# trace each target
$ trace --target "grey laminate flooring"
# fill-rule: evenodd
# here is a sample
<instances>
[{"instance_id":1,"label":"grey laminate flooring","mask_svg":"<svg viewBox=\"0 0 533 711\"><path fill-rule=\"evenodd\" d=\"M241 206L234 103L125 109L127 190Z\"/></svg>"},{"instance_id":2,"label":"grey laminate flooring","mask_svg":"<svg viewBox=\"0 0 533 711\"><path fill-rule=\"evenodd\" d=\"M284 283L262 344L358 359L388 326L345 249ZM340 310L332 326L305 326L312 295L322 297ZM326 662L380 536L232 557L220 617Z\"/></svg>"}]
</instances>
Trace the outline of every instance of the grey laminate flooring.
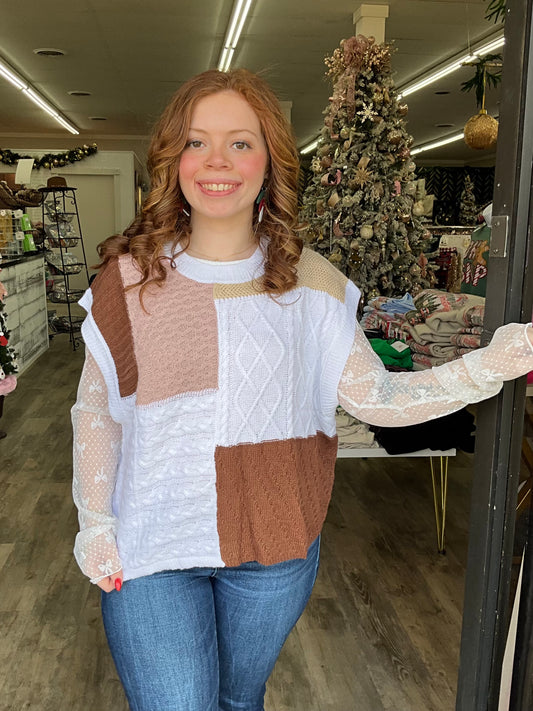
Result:
<instances>
[{"instance_id":1,"label":"grey laminate flooring","mask_svg":"<svg viewBox=\"0 0 533 711\"><path fill-rule=\"evenodd\" d=\"M466 550L471 458L462 454L452 461L450 476L446 557L436 553L429 466L427 460L340 460L332 502L323 535L321 571L309 605L284 648L268 687L266 711L449 711L454 708ZM105 643L100 617L97 590L79 573L71 553L77 522L71 499L71 441L69 409L75 396L84 350L72 353L66 336L55 336L49 351L20 379L18 390L7 397L1 425L9 434L0 443L0 711L84 711L126 711L127 705Z\"/></svg>"}]
</instances>

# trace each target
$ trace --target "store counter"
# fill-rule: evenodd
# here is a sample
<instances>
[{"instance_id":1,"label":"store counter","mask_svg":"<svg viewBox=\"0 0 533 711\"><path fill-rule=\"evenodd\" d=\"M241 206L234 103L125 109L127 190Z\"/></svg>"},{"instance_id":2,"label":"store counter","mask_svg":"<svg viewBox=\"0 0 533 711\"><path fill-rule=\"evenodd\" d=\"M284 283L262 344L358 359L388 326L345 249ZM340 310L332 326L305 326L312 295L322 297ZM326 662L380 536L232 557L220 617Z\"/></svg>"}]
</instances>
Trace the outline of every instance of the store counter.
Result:
<instances>
[{"instance_id":1,"label":"store counter","mask_svg":"<svg viewBox=\"0 0 533 711\"><path fill-rule=\"evenodd\" d=\"M0 280L8 291L5 300L5 311L7 315L7 327L10 333L9 344L16 350L19 369L19 374L29 367L48 347L48 332L44 258L41 253L12 258L4 258L0 265L1 269Z\"/></svg>"}]
</instances>

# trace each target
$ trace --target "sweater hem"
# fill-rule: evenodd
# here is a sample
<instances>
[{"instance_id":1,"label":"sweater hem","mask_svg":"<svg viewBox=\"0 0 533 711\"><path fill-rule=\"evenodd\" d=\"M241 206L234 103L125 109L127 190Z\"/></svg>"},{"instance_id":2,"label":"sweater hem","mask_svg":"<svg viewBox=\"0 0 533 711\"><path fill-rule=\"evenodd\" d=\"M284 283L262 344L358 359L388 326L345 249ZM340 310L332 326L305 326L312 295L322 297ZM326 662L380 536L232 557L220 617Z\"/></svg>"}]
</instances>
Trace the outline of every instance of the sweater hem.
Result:
<instances>
[{"instance_id":1,"label":"sweater hem","mask_svg":"<svg viewBox=\"0 0 533 711\"><path fill-rule=\"evenodd\" d=\"M124 574L123 578L125 581L166 571L188 570L194 568L221 568L226 567L223 561L212 556L196 556L192 558L182 558L180 559L170 558L163 561L154 562L140 566L133 566L123 565L124 570Z\"/></svg>"}]
</instances>

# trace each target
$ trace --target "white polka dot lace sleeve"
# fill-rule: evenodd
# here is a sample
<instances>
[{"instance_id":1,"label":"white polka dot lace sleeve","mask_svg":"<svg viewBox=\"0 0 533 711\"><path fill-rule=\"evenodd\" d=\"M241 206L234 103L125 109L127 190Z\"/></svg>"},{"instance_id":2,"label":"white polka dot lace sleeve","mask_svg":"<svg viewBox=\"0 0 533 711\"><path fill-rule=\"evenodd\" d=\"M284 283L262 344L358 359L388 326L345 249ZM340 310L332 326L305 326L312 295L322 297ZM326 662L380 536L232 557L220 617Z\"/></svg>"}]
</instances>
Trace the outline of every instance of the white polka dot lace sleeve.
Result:
<instances>
[{"instance_id":1,"label":"white polka dot lace sleeve","mask_svg":"<svg viewBox=\"0 0 533 711\"><path fill-rule=\"evenodd\" d=\"M505 381L514 379L533 370L533 347L529 338L533 330L530 325L513 323L497 328L490 344L449 363L423 371L409 372L388 372L370 345L362 329L358 326L353 345L341 378L338 390L339 402L345 410L355 417L367 423L385 427L392 427L416 424L449 414L465 406L496 395Z\"/></svg>"},{"instance_id":2,"label":"white polka dot lace sleeve","mask_svg":"<svg viewBox=\"0 0 533 711\"><path fill-rule=\"evenodd\" d=\"M71 410L74 436L73 459L74 470L73 483L73 498L78 511L80 530L76 537L74 555L83 573L96 583L121 569L115 537L115 520L111 505L122 434L122 427L110 417L108 407L108 394L104 379L92 355L88 351L78 389L77 401Z\"/></svg>"}]
</instances>

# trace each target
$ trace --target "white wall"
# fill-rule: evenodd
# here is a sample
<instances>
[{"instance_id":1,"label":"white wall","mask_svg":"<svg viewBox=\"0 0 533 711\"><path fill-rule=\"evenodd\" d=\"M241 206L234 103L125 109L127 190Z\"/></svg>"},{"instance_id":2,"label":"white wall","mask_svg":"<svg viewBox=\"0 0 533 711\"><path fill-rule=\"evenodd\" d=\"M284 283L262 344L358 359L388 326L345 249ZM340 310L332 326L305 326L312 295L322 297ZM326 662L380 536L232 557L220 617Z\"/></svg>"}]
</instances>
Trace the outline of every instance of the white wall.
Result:
<instances>
[{"instance_id":1,"label":"white wall","mask_svg":"<svg viewBox=\"0 0 533 711\"><path fill-rule=\"evenodd\" d=\"M88 267L98 262L96 247L102 241L113 234L122 232L135 218L135 171L140 172L141 164L132 151L99 151L94 155L88 157L81 161L51 170L41 169L32 171L30 187L45 187L49 177L60 176L65 178L68 186L77 188L76 197ZM33 150L13 148L13 152L39 157L47 153L61 153L61 148ZM41 221L41 207L26 209L33 222ZM15 172L15 165L10 171L7 167L1 172ZM79 280L72 280L72 287L77 286L74 282Z\"/></svg>"},{"instance_id":2,"label":"white wall","mask_svg":"<svg viewBox=\"0 0 533 711\"><path fill-rule=\"evenodd\" d=\"M135 162L138 162L133 152L125 151L99 151L94 155L88 157L81 161L51 170L43 169L32 171L32 180L30 186L35 188L45 186L49 177L54 176L62 176L67 180L67 184L74 186L74 176L112 176L113 180L114 220L113 232L122 232L131 222L135 216ZM58 153L68 150L59 148L49 149L45 148L37 150L19 149L15 147L12 152L39 157L49 152ZM98 210L98 202L99 194L94 194L93 209ZM15 166L11 169L2 166L2 172L15 172ZM37 214L33 211L29 213L32 219L37 219Z\"/></svg>"}]
</instances>

